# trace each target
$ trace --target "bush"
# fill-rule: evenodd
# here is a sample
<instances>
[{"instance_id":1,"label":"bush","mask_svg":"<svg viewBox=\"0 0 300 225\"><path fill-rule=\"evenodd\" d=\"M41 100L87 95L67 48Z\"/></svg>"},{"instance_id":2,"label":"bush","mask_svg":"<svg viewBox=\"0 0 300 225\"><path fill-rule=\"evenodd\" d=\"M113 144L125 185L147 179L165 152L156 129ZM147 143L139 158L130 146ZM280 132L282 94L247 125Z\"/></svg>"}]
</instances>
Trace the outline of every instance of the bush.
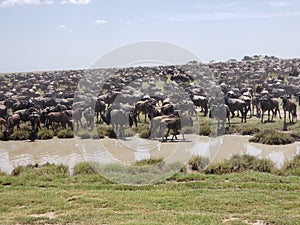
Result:
<instances>
[{"instance_id":1,"label":"bush","mask_svg":"<svg viewBox=\"0 0 300 225\"><path fill-rule=\"evenodd\" d=\"M292 160L285 163L282 168L283 174L287 175L291 175L300 176L300 155L296 155Z\"/></svg>"},{"instance_id":2,"label":"bush","mask_svg":"<svg viewBox=\"0 0 300 225\"><path fill-rule=\"evenodd\" d=\"M261 131L257 128L255 127L244 127L246 128L242 128L240 132L242 135L253 135Z\"/></svg>"},{"instance_id":3,"label":"bush","mask_svg":"<svg viewBox=\"0 0 300 225\"><path fill-rule=\"evenodd\" d=\"M26 140L30 138L30 134L28 130L17 130L15 131L10 135L9 139L12 140Z\"/></svg>"},{"instance_id":4,"label":"bush","mask_svg":"<svg viewBox=\"0 0 300 225\"><path fill-rule=\"evenodd\" d=\"M89 174L96 174L96 172L91 166L88 162L82 162L77 164L76 164L74 168L74 175Z\"/></svg>"},{"instance_id":5,"label":"bush","mask_svg":"<svg viewBox=\"0 0 300 225\"><path fill-rule=\"evenodd\" d=\"M140 132L139 136L142 138L149 138L151 134L151 133L150 129L144 129Z\"/></svg>"},{"instance_id":6,"label":"bush","mask_svg":"<svg viewBox=\"0 0 300 225\"><path fill-rule=\"evenodd\" d=\"M271 172L275 170L275 168L274 164L271 160L267 159L259 159L255 157L250 155L245 154L243 155L234 155L229 159L221 163L216 163L209 166L204 170L205 173L210 174L220 174L236 172L241 172L249 170L257 171L262 172Z\"/></svg>"},{"instance_id":7,"label":"bush","mask_svg":"<svg viewBox=\"0 0 300 225\"><path fill-rule=\"evenodd\" d=\"M7 176L7 173L4 172L0 170L0 176Z\"/></svg>"},{"instance_id":8,"label":"bush","mask_svg":"<svg viewBox=\"0 0 300 225\"><path fill-rule=\"evenodd\" d=\"M125 129L124 134L125 137L131 137L135 135L134 131L130 128L129 129Z\"/></svg>"},{"instance_id":9,"label":"bush","mask_svg":"<svg viewBox=\"0 0 300 225\"><path fill-rule=\"evenodd\" d=\"M191 158L188 162L188 164L192 170L198 171L202 171L205 167L209 165L210 162L208 158L204 158L201 156L195 156Z\"/></svg>"},{"instance_id":10,"label":"bush","mask_svg":"<svg viewBox=\"0 0 300 225\"><path fill-rule=\"evenodd\" d=\"M24 175L39 176L46 176L53 175L64 174L64 175L68 174L68 167L64 165L61 164L59 165L48 163L45 164L40 166L38 164L32 165L32 164L25 166L19 166L13 169L13 170L11 173L11 175L16 176Z\"/></svg>"},{"instance_id":11,"label":"bush","mask_svg":"<svg viewBox=\"0 0 300 225\"><path fill-rule=\"evenodd\" d=\"M292 135L284 133L280 133L276 131L272 130L265 130L254 135L254 137L250 138L249 141L259 143L271 145L283 145L292 143L296 140L292 137Z\"/></svg>"},{"instance_id":12,"label":"bush","mask_svg":"<svg viewBox=\"0 0 300 225\"><path fill-rule=\"evenodd\" d=\"M51 139L54 137L54 132L51 130L46 129L43 129L39 130L37 134L37 138L42 140Z\"/></svg>"},{"instance_id":13,"label":"bush","mask_svg":"<svg viewBox=\"0 0 300 225\"><path fill-rule=\"evenodd\" d=\"M62 129L64 130L59 130L57 133L57 137L60 138L73 138L74 136L74 132L70 129Z\"/></svg>"},{"instance_id":14,"label":"bush","mask_svg":"<svg viewBox=\"0 0 300 225\"><path fill-rule=\"evenodd\" d=\"M199 135L202 136L209 136L211 133L211 128L209 124L205 124L200 126Z\"/></svg>"},{"instance_id":15,"label":"bush","mask_svg":"<svg viewBox=\"0 0 300 225\"><path fill-rule=\"evenodd\" d=\"M82 130L78 132L77 136L78 136L83 139L87 139L91 138L91 132L86 130Z\"/></svg>"},{"instance_id":16,"label":"bush","mask_svg":"<svg viewBox=\"0 0 300 225\"><path fill-rule=\"evenodd\" d=\"M134 166L143 166L154 165L160 163L164 162L163 161L163 159L148 159L144 160L138 161L134 163Z\"/></svg>"}]
</instances>

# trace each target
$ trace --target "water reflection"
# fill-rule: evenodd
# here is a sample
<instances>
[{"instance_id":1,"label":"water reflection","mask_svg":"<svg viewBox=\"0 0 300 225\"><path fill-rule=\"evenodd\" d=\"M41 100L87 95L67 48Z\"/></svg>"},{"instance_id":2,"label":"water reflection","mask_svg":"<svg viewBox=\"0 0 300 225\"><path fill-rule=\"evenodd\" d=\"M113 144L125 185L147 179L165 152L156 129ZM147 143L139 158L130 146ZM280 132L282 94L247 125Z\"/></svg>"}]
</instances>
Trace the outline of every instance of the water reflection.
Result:
<instances>
[{"instance_id":1,"label":"water reflection","mask_svg":"<svg viewBox=\"0 0 300 225\"><path fill-rule=\"evenodd\" d=\"M110 139L98 140L91 140L81 141L78 145L75 139L62 140L56 139L32 142L16 141L0 142L0 170L10 174L14 167L20 165L37 164L41 165L47 163L64 164L68 166L72 175L75 166L78 162L87 161L98 162L102 164L121 163L130 164L137 161L153 158L162 158L169 162L186 162L192 155L198 155L210 159L211 162L220 161L229 157L234 154L248 154L260 158L269 158L274 162L277 168L281 167L285 161L289 160L297 154L300 154L300 142L281 146L271 146L248 142L249 136L226 136L214 138L202 137L189 137L192 142L172 143L165 143L149 141L138 142L138 140L122 141Z\"/></svg>"}]
</instances>

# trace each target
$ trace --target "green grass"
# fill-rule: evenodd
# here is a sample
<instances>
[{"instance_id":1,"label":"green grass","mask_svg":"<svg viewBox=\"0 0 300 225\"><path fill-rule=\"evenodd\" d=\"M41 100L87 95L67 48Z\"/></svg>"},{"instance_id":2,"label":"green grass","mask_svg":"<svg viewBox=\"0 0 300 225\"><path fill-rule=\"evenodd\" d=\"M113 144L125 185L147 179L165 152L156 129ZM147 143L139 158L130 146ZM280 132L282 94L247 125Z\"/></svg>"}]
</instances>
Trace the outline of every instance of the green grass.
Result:
<instances>
[{"instance_id":1,"label":"green grass","mask_svg":"<svg viewBox=\"0 0 300 225\"><path fill-rule=\"evenodd\" d=\"M271 160L267 159L260 159L250 155L245 154L241 155L236 154L238 155L234 155L229 159L223 160L223 162L214 163L210 165L206 168L203 171L208 174L225 174L229 173L238 172L248 171L250 170L262 172L266 172L270 173L275 171L275 167L273 162Z\"/></svg>"},{"instance_id":2,"label":"green grass","mask_svg":"<svg viewBox=\"0 0 300 225\"><path fill-rule=\"evenodd\" d=\"M31 176L30 180L28 176L21 175L17 176L0 176L0 224L167 224L237 224L254 223L259 220L267 224L283 225L288 224L297 224L300 220L299 210L300 206L300 178L291 176L286 177L252 171L248 172L227 174L223 176L198 173L194 174L184 174L180 173L175 175L167 181L156 185L138 186L130 186L113 183L96 174L80 174L73 176L62 176L60 172L56 174L47 173L47 179L42 176ZM225 223L226 219L235 219Z\"/></svg>"},{"instance_id":3,"label":"green grass","mask_svg":"<svg viewBox=\"0 0 300 225\"><path fill-rule=\"evenodd\" d=\"M144 160L138 161L133 164L136 166L143 166L154 165L158 163L162 163L163 161L163 159L147 159L149 160Z\"/></svg>"},{"instance_id":4,"label":"green grass","mask_svg":"<svg viewBox=\"0 0 300 225\"><path fill-rule=\"evenodd\" d=\"M206 167L208 166L210 162L208 158L204 158L200 156L193 156L188 162L188 166L189 166L191 170L197 171L201 171Z\"/></svg>"},{"instance_id":5,"label":"green grass","mask_svg":"<svg viewBox=\"0 0 300 225\"><path fill-rule=\"evenodd\" d=\"M51 130L44 128L40 130L39 130L37 134L37 138L42 140L51 139L54 137L54 132Z\"/></svg>"},{"instance_id":6,"label":"green grass","mask_svg":"<svg viewBox=\"0 0 300 225\"><path fill-rule=\"evenodd\" d=\"M254 134L254 136L248 140L251 142L253 142L271 145L283 145L292 143L296 140L295 139L291 134L279 132L274 130L264 130L264 131Z\"/></svg>"},{"instance_id":7,"label":"green grass","mask_svg":"<svg viewBox=\"0 0 300 225\"><path fill-rule=\"evenodd\" d=\"M293 175L300 176L300 155L296 155L292 160L285 162L285 164L284 164L282 169L281 172L286 175Z\"/></svg>"},{"instance_id":8,"label":"green grass","mask_svg":"<svg viewBox=\"0 0 300 225\"><path fill-rule=\"evenodd\" d=\"M73 130L69 129L62 129L64 130L59 130L56 135L58 136L56 137L63 139L68 138L72 138L74 137L74 133Z\"/></svg>"},{"instance_id":9,"label":"green grass","mask_svg":"<svg viewBox=\"0 0 300 225\"><path fill-rule=\"evenodd\" d=\"M30 134L28 130L24 130L20 129L21 130L16 130L9 136L9 140L25 140L29 139L30 135Z\"/></svg>"}]
</instances>

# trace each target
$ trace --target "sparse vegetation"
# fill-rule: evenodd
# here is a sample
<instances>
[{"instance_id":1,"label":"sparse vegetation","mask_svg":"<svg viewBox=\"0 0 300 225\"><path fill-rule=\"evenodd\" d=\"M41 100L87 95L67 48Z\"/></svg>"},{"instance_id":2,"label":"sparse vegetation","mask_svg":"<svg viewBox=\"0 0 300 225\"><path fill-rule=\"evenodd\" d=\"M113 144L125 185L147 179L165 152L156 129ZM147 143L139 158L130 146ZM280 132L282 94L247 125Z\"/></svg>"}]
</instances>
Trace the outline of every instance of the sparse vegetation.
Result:
<instances>
[{"instance_id":1,"label":"sparse vegetation","mask_svg":"<svg viewBox=\"0 0 300 225\"><path fill-rule=\"evenodd\" d=\"M208 166L210 162L208 158L205 158L201 156L194 156L188 161L188 165L190 168L191 169L195 171L201 171Z\"/></svg>"},{"instance_id":2,"label":"sparse vegetation","mask_svg":"<svg viewBox=\"0 0 300 225\"><path fill-rule=\"evenodd\" d=\"M20 130L15 130L9 137L10 140L26 140L30 138L30 134L28 130L24 129Z\"/></svg>"},{"instance_id":3,"label":"sparse vegetation","mask_svg":"<svg viewBox=\"0 0 300 225\"><path fill-rule=\"evenodd\" d=\"M149 138L151 134L151 131L149 129L145 129L139 132L141 133L139 134L141 138Z\"/></svg>"},{"instance_id":4,"label":"sparse vegetation","mask_svg":"<svg viewBox=\"0 0 300 225\"><path fill-rule=\"evenodd\" d=\"M245 155L234 155L229 159L225 160L222 162L214 163L210 165L206 168L204 169L204 173L209 174L220 174L233 173L247 171L251 170L261 172L267 172L269 173L276 170L274 164L271 160L267 159L259 159L253 156L244 154Z\"/></svg>"},{"instance_id":5,"label":"sparse vegetation","mask_svg":"<svg viewBox=\"0 0 300 225\"><path fill-rule=\"evenodd\" d=\"M271 145L283 145L293 143L295 139L293 138L291 134L289 134L278 132L274 130L264 130L264 131L254 134L254 136L248 140L251 142L253 142Z\"/></svg>"},{"instance_id":6,"label":"sparse vegetation","mask_svg":"<svg viewBox=\"0 0 300 225\"><path fill-rule=\"evenodd\" d=\"M74 168L74 175L87 174L97 174L97 173L91 165L87 162L82 162L77 164L76 164Z\"/></svg>"},{"instance_id":7,"label":"sparse vegetation","mask_svg":"<svg viewBox=\"0 0 300 225\"><path fill-rule=\"evenodd\" d=\"M26 167L16 176L0 175L0 204L1 224L97 224L101 223L110 224L132 223L137 224L237 224L254 223L258 222L266 224L298 224L299 219L300 185L299 187L300 177L290 176L281 176L251 171L239 173L226 174L221 176L201 173L177 173L166 181L156 185L132 186L114 183L93 172L88 163L80 163L76 168L76 175L72 176L66 175L67 168L50 164L42 166L35 166ZM110 170L118 170L116 166L111 166ZM198 213L200 207L202 213ZM281 212L284 206L284 213ZM119 216L118 212L122 212Z\"/></svg>"},{"instance_id":8,"label":"sparse vegetation","mask_svg":"<svg viewBox=\"0 0 300 225\"><path fill-rule=\"evenodd\" d=\"M77 134L77 136L83 139L87 139L91 138L91 131L84 130L80 130Z\"/></svg>"},{"instance_id":9,"label":"sparse vegetation","mask_svg":"<svg viewBox=\"0 0 300 225\"><path fill-rule=\"evenodd\" d=\"M144 160L138 161L133 164L136 166L143 166L154 165L160 163L164 162L163 161L163 159L147 159L149 160Z\"/></svg>"},{"instance_id":10,"label":"sparse vegetation","mask_svg":"<svg viewBox=\"0 0 300 225\"><path fill-rule=\"evenodd\" d=\"M300 176L300 156L299 154L295 156L292 160L285 162L285 164L284 164L282 169L281 170L283 174L287 175L291 175Z\"/></svg>"},{"instance_id":11,"label":"sparse vegetation","mask_svg":"<svg viewBox=\"0 0 300 225\"><path fill-rule=\"evenodd\" d=\"M64 139L67 138L73 138L74 136L74 132L70 129L62 129L64 130L59 130L57 133L57 137L60 138Z\"/></svg>"},{"instance_id":12,"label":"sparse vegetation","mask_svg":"<svg viewBox=\"0 0 300 225\"><path fill-rule=\"evenodd\" d=\"M51 130L43 128L44 129L39 130L37 134L37 138L42 140L51 139L54 137L54 132Z\"/></svg>"}]
</instances>

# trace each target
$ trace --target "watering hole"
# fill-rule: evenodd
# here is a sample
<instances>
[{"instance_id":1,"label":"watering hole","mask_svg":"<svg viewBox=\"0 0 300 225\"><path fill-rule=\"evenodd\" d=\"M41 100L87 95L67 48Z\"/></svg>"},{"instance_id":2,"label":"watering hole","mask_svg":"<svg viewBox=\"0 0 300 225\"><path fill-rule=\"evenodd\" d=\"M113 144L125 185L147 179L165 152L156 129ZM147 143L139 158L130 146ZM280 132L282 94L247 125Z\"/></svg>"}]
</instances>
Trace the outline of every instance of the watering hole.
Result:
<instances>
[{"instance_id":1,"label":"watering hole","mask_svg":"<svg viewBox=\"0 0 300 225\"><path fill-rule=\"evenodd\" d=\"M21 165L36 164L41 165L47 163L63 164L68 166L72 175L74 167L77 163L84 161L92 161L107 164L119 162L129 164L141 160L153 158L162 158L171 162L187 162L190 157L194 155L199 155L210 159L211 162L217 162L227 158L234 154L241 154L245 153L260 158L269 158L274 162L277 168L281 167L285 161L292 159L296 154L300 154L300 142L296 142L292 144L274 146L248 142L251 136L230 135L226 135L216 138L212 138L199 136L195 137L187 136L187 140L198 139L191 141L180 141L172 143L168 142L167 143L148 140L142 140L141 144L136 145L140 139L130 139L121 141L107 138L99 140L94 140L88 139L79 141L75 138L69 139L60 139L56 138L49 140L38 140L34 142L24 141L16 141L0 142L0 171L11 173L14 167Z\"/></svg>"}]
</instances>

